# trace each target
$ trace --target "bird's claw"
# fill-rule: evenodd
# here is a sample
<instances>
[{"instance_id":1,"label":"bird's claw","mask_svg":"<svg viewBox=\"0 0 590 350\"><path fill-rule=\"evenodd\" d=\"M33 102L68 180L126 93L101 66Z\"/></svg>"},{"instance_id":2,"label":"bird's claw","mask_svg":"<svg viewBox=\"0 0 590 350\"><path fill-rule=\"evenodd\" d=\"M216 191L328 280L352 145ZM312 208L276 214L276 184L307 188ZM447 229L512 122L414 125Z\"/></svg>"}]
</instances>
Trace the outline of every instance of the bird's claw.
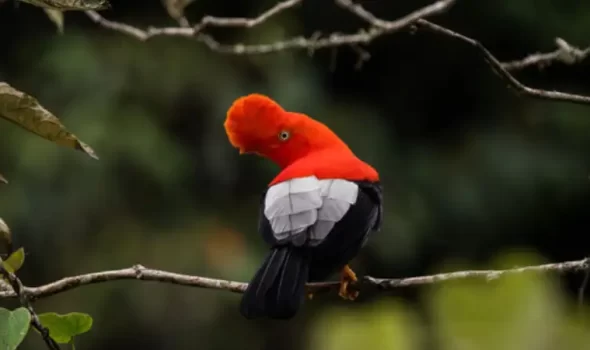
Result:
<instances>
[{"instance_id":1,"label":"bird's claw","mask_svg":"<svg viewBox=\"0 0 590 350\"><path fill-rule=\"evenodd\" d=\"M354 300L358 297L359 293L358 291L352 291L348 289L349 285L358 281L357 277L353 270L347 265L345 265L341 272L341 277L340 284L339 293L338 293L340 297L346 300Z\"/></svg>"},{"instance_id":2,"label":"bird's claw","mask_svg":"<svg viewBox=\"0 0 590 350\"><path fill-rule=\"evenodd\" d=\"M339 291L339 296L345 300L354 300L359 296L359 291L355 290L349 290L349 286L354 283L358 282L358 279L354 271L346 264L345 267L341 271L341 275ZM306 286L305 294L308 300L312 300L315 294L313 288Z\"/></svg>"}]
</instances>

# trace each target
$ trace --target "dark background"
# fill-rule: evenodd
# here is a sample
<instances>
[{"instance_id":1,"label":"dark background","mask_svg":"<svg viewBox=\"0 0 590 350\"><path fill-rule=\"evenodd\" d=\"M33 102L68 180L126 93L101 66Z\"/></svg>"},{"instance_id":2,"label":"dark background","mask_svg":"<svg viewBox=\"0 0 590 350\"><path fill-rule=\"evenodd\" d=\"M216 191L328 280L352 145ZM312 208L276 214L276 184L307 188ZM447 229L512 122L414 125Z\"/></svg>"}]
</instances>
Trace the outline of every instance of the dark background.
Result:
<instances>
[{"instance_id":1,"label":"dark background","mask_svg":"<svg viewBox=\"0 0 590 350\"><path fill-rule=\"evenodd\" d=\"M462 43L430 32L402 32L381 37L365 48L372 58L356 70L357 53L349 47L320 50L309 56L306 51L292 51L260 56L233 56L216 53L189 39L160 37L144 42L97 26L82 13L66 13L64 34L60 36L43 11L29 4L0 1L0 80L34 96L98 153L100 162L31 135L9 123L0 122L0 171L11 183L1 187L0 214L13 230L16 244L27 249L27 261L19 274L26 285L40 285L68 275L130 266L137 263L153 268L247 282L261 261L266 249L256 233L259 194L279 169L262 158L239 156L227 141L222 125L227 108L236 97L253 92L266 93L287 108L309 114L331 126L359 156L379 169L385 191L385 223L353 265L358 273L381 277L403 277L443 271L448 261L461 261L467 267L487 267L491 259L513 251L534 253L541 262L581 259L589 253L585 240L589 223L590 107L516 96L487 66L476 50ZM130 281L84 287L37 302L38 311L87 312L95 318L93 330L76 341L79 349L312 349L306 343L317 315L333 308L356 310L376 299L399 297L428 324L421 287L361 296L358 303L343 303L334 295L317 297L292 322L246 321L237 314L238 295L226 292ZM534 52L554 50L557 35L573 45L588 45L590 1L460 1L448 12L431 20L481 41L502 61L516 60ZM206 29L223 43L263 43L316 32L353 32L366 24L329 1L308 1L252 29ZM558 63L541 70L533 67L514 74L529 86L590 95L589 60L570 66ZM177 26L158 1L112 1L112 10L101 12L106 18L139 26ZM217 16L256 16L275 1L197 1L186 9L188 19L195 23L205 14ZM430 2L367 0L364 7L385 19L394 19ZM560 290L574 299L582 276L561 279ZM30 335L25 346L43 346L39 338Z\"/></svg>"}]
</instances>

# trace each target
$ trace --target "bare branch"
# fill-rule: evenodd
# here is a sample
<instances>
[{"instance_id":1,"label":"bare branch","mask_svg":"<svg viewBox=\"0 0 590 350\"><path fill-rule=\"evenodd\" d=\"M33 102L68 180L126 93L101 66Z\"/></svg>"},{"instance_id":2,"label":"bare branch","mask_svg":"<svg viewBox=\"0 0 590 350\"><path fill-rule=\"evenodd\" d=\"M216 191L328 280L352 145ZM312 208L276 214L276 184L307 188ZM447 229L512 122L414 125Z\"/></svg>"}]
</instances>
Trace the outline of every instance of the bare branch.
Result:
<instances>
[{"instance_id":1,"label":"bare branch","mask_svg":"<svg viewBox=\"0 0 590 350\"><path fill-rule=\"evenodd\" d=\"M266 21L272 17L302 2L304 0L289 0L280 2L255 18L231 18L207 16L203 17L197 25L190 27L187 25L181 25L181 27L163 27L161 28L151 27L145 30L122 23L108 20L103 17L96 11L86 11L87 16L96 23L106 28L129 35L139 40L144 41L156 36L178 36L191 38L195 37L200 41L204 42L209 48L215 51L228 52L228 50L218 50L214 48L221 45L211 37L206 36L199 38L198 34L202 32L207 26L226 27L238 27L251 28L260 24ZM211 45L212 41L215 44Z\"/></svg>"},{"instance_id":2,"label":"bare branch","mask_svg":"<svg viewBox=\"0 0 590 350\"><path fill-rule=\"evenodd\" d=\"M549 53L538 53L530 55L522 59L501 63L502 67L508 71L517 70L521 70L535 65L541 68L556 62L561 62L567 64L575 64L585 59L590 53L590 47L582 50L567 43L564 39L556 38L555 41L558 49ZM444 12L456 1L439 1L409 14L400 19L393 21L385 21L377 17L365 9L360 5L355 4L350 0L335 0L336 3L348 10L375 27L387 29L394 28L404 28L420 19Z\"/></svg>"},{"instance_id":3,"label":"bare branch","mask_svg":"<svg viewBox=\"0 0 590 350\"><path fill-rule=\"evenodd\" d=\"M31 324L42 336L45 343L50 350L59 350L60 348L58 344L50 337L49 332L41 323L31 304L29 295L19 278L15 274L10 272L5 269L2 263L2 259L0 259L0 273L7 278L12 288L8 293L15 297L18 297L21 305L28 310L31 315ZM1 293L7 293L6 291Z\"/></svg>"},{"instance_id":4,"label":"bare branch","mask_svg":"<svg viewBox=\"0 0 590 350\"><path fill-rule=\"evenodd\" d=\"M581 104L590 104L590 96L577 95L558 91L550 91L528 87L512 76L504 66L505 65L512 69L522 69L533 64L547 63L548 55L534 56L530 56L520 61L516 61L505 64L501 63L485 46L475 39L466 36L418 17L409 23L416 24L418 28L427 30L454 38L466 43L477 48L483 55L485 60L496 74L505 81L517 92L527 96L543 99L576 103ZM363 19L368 22L373 26L381 28L385 28L399 21L388 22L380 19L367 11L361 5L355 5L349 0L335 0L340 4ZM549 54L553 60L565 60L569 62L585 58L588 52L578 50L573 48L562 39L558 38L557 43L560 48L557 54ZM445 1L439 1L439 2L414 12L406 17L414 18L413 14L417 15L428 13L424 10L430 7L432 11L441 7L435 6Z\"/></svg>"},{"instance_id":5,"label":"bare branch","mask_svg":"<svg viewBox=\"0 0 590 350\"><path fill-rule=\"evenodd\" d=\"M370 284L378 287L384 289L435 284L447 281L477 278L491 281L504 276L533 272L538 273L543 273L554 272L561 273L586 271L589 267L590 258L580 260L521 267L503 270L476 270L462 271L424 276L395 279L382 279L370 277L365 277L365 280Z\"/></svg>"},{"instance_id":6,"label":"bare branch","mask_svg":"<svg viewBox=\"0 0 590 350\"><path fill-rule=\"evenodd\" d=\"M200 32L196 32L194 28L170 27L151 27L145 30L122 23L108 20L101 16L98 12L92 11L86 11L87 16L102 27L122 33L130 36L141 41L145 41L157 36L178 37L192 38L204 44L212 51L226 54L245 55L255 55L271 53L295 49L301 49L314 50L331 47L358 44L366 44L385 33L384 29L372 28L368 30L361 30L354 34L349 34L333 33L327 37L319 38L317 34L307 38L302 36L266 44L260 44L248 45L239 43L237 44L222 44L211 36Z\"/></svg>"},{"instance_id":7,"label":"bare branch","mask_svg":"<svg viewBox=\"0 0 590 350\"><path fill-rule=\"evenodd\" d=\"M566 93L558 91L551 91L532 88L525 85L518 80L505 69L503 67L501 62L494 56L478 41L474 39L455 32L451 30L433 23L426 20L421 19L415 22L419 28L424 29L456 39L468 44L477 48L483 56L485 60L495 73L517 92L530 97L555 101L561 101L582 104L590 104L590 96L586 96Z\"/></svg>"},{"instance_id":8,"label":"bare branch","mask_svg":"<svg viewBox=\"0 0 590 350\"><path fill-rule=\"evenodd\" d=\"M67 291L81 286L105 282L120 280L130 280L151 281L203 288L226 290L234 292L241 293L246 289L247 284L243 283L204 277L181 274L154 269L150 269L140 265L136 265L132 267L116 270L103 271L64 278L42 286L30 288L24 288L28 295L35 300L43 298ZM0 292L0 298L15 297L15 294L11 292Z\"/></svg>"},{"instance_id":9,"label":"bare branch","mask_svg":"<svg viewBox=\"0 0 590 350\"><path fill-rule=\"evenodd\" d=\"M192 38L206 45L210 50L221 53L243 55L265 54L294 49L304 49L311 50L348 45L367 44L380 36L397 32L408 27L420 18L432 16L441 13L450 7L457 0L442 0L411 13L395 21L389 21L379 20L372 24L372 28L366 30L362 29L355 33L350 34L334 33L322 38L315 34L310 37L297 37L272 43L251 45L239 44L230 45L221 43L209 35L202 32L207 26L226 27L237 27L250 28L262 24L273 16L302 2L302 0L288 0L279 3L255 18L223 18L206 16L195 26L191 28L179 27L150 27L146 31L123 23L107 20L95 11L86 11L87 16L102 27L122 33L143 41L159 36L174 36ZM366 16L368 12L358 5L353 4L350 0L335 0L338 5L358 15L359 11Z\"/></svg>"},{"instance_id":10,"label":"bare branch","mask_svg":"<svg viewBox=\"0 0 590 350\"><path fill-rule=\"evenodd\" d=\"M188 275L147 268L139 265L128 268L98 272L68 277L59 280L48 284L36 287L24 287L23 292L28 296L29 300L34 300L44 298L71 290L82 286L118 280L126 280L149 281L194 287L229 291L236 293L243 293L247 287L246 283ZM446 281L476 278L484 279L490 281L504 276L532 272L542 273L555 272L559 273L576 272L587 270L589 259L580 260L549 264L523 267L505 270L479 270L463 271L415 277L395 279L385 279L366 276L361 282L359 287L377 287L381 289L391 289L403 287L417 286L441 283ZM308 283L309 290L315 292L326 291L339 287L339 281ZM14 298L18 296L14 291L0 291L0 298Z\"/></svg>"},{"instance_id":11,"label":"bare branch","mask_svg":"<svg viewBox=\"0 0 590 350\"><path fill-rule=\"evenodd\" d=\"M294 49L305 49L312 53L317 49L350 46L360 55L357 68L370 57L369 53L360 48L359 44L368 44L378 37L414 27L425 29L457 39L477 48L494 72L518 93L535 98L584 104L590 104L590 96L586 96L556 91L552 91L532 88L520 82L509 71L520 70L534 65L543 66L557 61L571 64L584 60L590 53L590 48L581 50L568 44L564 39L556 38L558 50L548 53L530 55L521 60L502 63L483 46L479 41L430 22L424 18L442 13L450 8L457 0L441 0L413 12L396 20L388 21L379 18L351 0L335 0L336 4L369 23L370 27L351 34L333 33L323 37L317 33L309 37L298 37L266 44L223 44L211 36L202 32L207 26L250 28L263 23L273 16L302 2L302 0L287 0L278 3L255 18L225 18L206 16L194 27L152 27L144 30L122 23L107 20L94 10L85 12L95 22L105 28L120 32L142 41L158 36L177 36L191 38L202 43L213 51L226 54L245 55L265 54Z\"/></svg>"}]
</instances>

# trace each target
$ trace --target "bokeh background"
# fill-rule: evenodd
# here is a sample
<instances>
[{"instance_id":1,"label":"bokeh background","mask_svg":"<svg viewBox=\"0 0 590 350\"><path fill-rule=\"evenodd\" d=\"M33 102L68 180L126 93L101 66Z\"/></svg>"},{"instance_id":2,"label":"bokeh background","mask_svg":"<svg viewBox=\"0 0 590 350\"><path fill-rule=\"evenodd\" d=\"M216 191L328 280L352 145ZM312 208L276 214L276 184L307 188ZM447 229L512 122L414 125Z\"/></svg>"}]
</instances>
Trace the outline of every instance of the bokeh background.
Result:
<instances>
[{"instance_id":1,"label":"bokeh background","mask_svg":"<svg viewBox=\"0 0 590 350\"><path fill-rule=\"evenodd\" d=\"M38 285L73 274L126 267L136 264L178 272L247 282L261 261L267 249L256 234L259 195L279 169L263 159L241 156L230 147L222 126L227 108L236 97L253 92L269 94L286 108L304 112L328 124L364 159L380 170L385 191L385 225L352 264L360 275L403 277L466 268L510 267L514 265L580 259L587 255L590 196L590 107L517 97L495 76L474 49L448 38L425 32L404 32L380 38L366 48L373 57L357 70L357 53L349 47L316 51L311 57L303 50L260 56L232 56L215 53L193 40L161 37L145 42L98 27L82 13L66 13L64 35L60 35L41 9L22 3L3 0L0 4L0 79L34 96L101 156L99 161L34 136L9 123L0 120L0 170L11 182L0 188L0 216L11 226L17 248L24 245L28 257L19 275L26 285ZM78 349L344 349L365 346L376 349L552 349L588 347L590 328L574 304L582 275L515 278L492 283L474 282L394 290L386 293L364 293L355 304L343 302L335 295L317 296L291 322L247 321L238 314L239 294L145 282L121 281L80 288L35 303L38 311L87 312L94 317L94 329L76 339ZM553 51L556 35L575 45L588 45L590 2L524 1L463 1L433 21L482 41L501 60L513 60L538 51ZM253 29L207 29L222 42L264 43L304 34L355 31L366 24L328 1L307 1ZM515 74L521 81L536 87L590 94L590 66L588 61L573 65L556 64L541 70L533 67ZM143 1L112 1L113 9L102 13L105 17L143 27L176 25L157 0ZM276 1L225 1L197 0L185 10L193 23L206 14L220 16L255 16ZM429 2L368 0L360 2L385 19L394 19ZM23 349L43 347L40 337L28 336Z\"/></svg>"}]
</instances>

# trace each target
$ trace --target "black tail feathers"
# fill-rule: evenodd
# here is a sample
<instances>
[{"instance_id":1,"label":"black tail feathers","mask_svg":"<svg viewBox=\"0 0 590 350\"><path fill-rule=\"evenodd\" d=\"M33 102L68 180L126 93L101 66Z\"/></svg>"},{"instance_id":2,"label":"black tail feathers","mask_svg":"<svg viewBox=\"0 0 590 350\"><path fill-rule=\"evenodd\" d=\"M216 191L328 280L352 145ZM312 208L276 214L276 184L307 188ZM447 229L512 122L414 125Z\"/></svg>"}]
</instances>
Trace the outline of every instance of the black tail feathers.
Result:
<instances>
[{"instance_id":1,"label":"black tail feathers","mask_svg":"<svg viewBox=\"0 0 590 350\"><path fill-rule=\"evenodd\" d=\"M278 246L272 248L265 260L249 284L241 300L240 311L243 316L250 319L266 316L276 319L288 319L294 316L305 299L305 285L308 279L309 271L309 255L304 247Z\"/></svg>"}]
</instances>

